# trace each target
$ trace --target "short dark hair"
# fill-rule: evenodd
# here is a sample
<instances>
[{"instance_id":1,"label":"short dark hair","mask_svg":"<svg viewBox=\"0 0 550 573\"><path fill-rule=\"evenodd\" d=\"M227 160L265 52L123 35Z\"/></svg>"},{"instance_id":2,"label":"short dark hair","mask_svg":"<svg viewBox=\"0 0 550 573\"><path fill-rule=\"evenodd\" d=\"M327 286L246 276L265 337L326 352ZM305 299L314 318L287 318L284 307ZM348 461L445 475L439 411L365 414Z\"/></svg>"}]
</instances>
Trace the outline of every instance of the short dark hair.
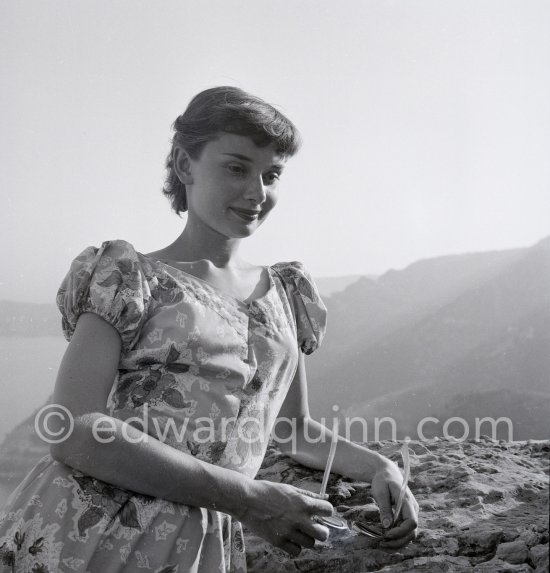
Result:
<instances>
[{"instance_id":1,"label":"short dark hair","mask_svg":"<svg viewBox=\"0 0 550 573\"><path fill-rule=\"evenodd\" d=\"M263 100L236 87L228 86L220 86L202 91L192 99L184 113L177 118L172 127L175 131L170 152L166 160L167 175L162 193L171 200L172 209L178 214L187 210L187 202L185 186L179 179L174 169L173 152L176 145L182 146L192 159L198 159L206 143L215 140L222 132L248 136L260 147L273 144L279 154L289 158L297 152L301 143L300 135L293 123L274 107Z\"/></svg>"}]
</instances>

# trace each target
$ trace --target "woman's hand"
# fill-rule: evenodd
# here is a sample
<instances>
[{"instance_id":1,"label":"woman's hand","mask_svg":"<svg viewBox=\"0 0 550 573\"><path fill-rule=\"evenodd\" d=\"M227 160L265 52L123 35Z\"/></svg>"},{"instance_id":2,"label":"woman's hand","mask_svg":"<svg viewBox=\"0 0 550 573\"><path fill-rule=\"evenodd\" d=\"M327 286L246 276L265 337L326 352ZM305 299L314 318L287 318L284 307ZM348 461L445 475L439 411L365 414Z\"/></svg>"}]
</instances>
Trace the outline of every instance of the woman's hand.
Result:
<instances>
[{"instance_id":1,"label":"woman's hand","mask_svg":"<svg viewBox=\"0 0 550 573\"><path fill-rule=\"evenodd\" d=\"M317 523L314 519L319 516L332 516L333 508L331 504L319 495L289 485L259 480L254 480L251 486L245 511L239 518L248 528L274 545L286 551L293 557L298 556L303 547L313 548L316 539L323 541L328 538L329 532L327 528Z\"/></svg>"},{"instance_id":2,"label":"woman's hand","mask_svg":"<svg viewBox=\"0 0 550 573\"><path fill-rule=\"evenodd\" d=\"M397 465L388 460L375 474L372 483L372 493L380 509L380 520L385 530L384 539L379 546L386 548L397 548L406 544L415 538L417 534L418 516L419 506L408 487L405 494L401 511L393 527L393 505L397 502L403 481L403 477Z\"/></svg>"}]
</instances>

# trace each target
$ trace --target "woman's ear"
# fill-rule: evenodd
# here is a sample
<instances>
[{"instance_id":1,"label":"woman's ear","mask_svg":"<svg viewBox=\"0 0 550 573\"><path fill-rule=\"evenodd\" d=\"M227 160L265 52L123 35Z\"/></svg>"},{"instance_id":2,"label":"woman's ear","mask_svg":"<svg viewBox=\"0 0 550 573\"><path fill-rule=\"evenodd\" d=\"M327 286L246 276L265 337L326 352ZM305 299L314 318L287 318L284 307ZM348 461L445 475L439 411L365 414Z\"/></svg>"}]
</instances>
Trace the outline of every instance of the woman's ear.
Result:
<instances>
[{"instance_id":1,"label":"woman's ear","mask_svg":"<svg viewBox=\"0 0 550 573\"><path fill-rule=\"evenodd\" d=\"M187 185L192 184L193 182L191 174L191 161L189 155L182 146L175 146L173 150L173 167L175 172L182 184Z\"/></svg>"}]
</instances>

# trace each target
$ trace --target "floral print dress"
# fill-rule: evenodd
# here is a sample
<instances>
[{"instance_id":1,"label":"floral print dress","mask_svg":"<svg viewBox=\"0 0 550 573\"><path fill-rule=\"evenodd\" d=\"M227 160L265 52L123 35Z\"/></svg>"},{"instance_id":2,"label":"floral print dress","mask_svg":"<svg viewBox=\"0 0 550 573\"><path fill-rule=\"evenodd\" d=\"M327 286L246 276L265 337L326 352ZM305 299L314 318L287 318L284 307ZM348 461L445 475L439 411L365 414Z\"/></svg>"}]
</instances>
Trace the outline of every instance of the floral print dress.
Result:
<instances>
[{"instance_id":1,"label":"floral print dress","mask_svg":"<svg viewBox=\"0 0 550 573\"><path fill-rule=\"evenodd\" d=\"M196 276L140 253L126 240L114 240L86 248L73 262L56 295L64 336L70 341L80 314L94 312L118 329L123 344L117 373L106 406L110 415L123 420L136 416L144 432L198 459L254 477L262 462L272 427L297 368L299 351L309 354L320 345L326 328L326 311L310 275L299 262L279 263L267 268L271 287L265 295L246 304ZM0 572L28 573L63 572L104 573L145 571L168 573L247 571L241 524L222 512L186 505L125 490L78 471L47 456L43 457L13 492L0 515Z\"/></svg>"}]
</instances>

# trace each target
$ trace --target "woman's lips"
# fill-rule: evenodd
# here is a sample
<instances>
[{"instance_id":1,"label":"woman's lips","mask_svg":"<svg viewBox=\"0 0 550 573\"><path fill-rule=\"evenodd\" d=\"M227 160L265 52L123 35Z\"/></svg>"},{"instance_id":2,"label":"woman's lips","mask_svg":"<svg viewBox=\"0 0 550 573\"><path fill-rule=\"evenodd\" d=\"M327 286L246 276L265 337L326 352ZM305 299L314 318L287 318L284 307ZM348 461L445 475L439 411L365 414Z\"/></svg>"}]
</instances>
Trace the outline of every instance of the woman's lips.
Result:
<instances>
[{"instance_id":1,"label":"woman's lips","mask_svg":"<svg viewBox=\"0 0 550 573\"><path fill-rule=\"evenodd\" d=\"M236 208L231 208L239 217L249 222L256 220L258 218L260 211L243 210Z\"/></svg>"}]
</instances>

